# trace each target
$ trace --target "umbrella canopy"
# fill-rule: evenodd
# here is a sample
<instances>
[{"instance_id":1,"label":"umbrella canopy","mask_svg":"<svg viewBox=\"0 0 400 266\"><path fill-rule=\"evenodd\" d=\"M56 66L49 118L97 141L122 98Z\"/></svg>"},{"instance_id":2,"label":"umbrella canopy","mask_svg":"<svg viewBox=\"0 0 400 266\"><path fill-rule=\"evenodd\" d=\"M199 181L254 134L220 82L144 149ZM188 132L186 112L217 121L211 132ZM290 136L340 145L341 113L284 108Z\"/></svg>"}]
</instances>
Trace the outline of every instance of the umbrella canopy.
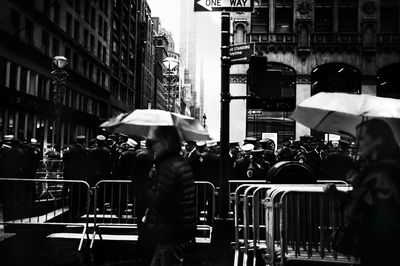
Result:
<instances>
[{"instance_id":1,"label":"umbrella canopy","mask_svg":"<svg viewBox=\"0 0 400 266\"><path fill-rule=\"evenodd\" d=\"M111 118L107 121L103 123L98 127L102 128L109 129L114 127L118 125L121 121L122 119L128 115L128 113L121 113Z\"/></svg>"},{"instance_id":2,"label":"umbrella canopy","mask_svg":"<svg viewBox=\"0 0 400 266\"><path fill-rule=\"evenodd\" d=\"M386 121L391 127L398 142L400 143L400 100L396 99L378 97L364 94L360 95L341 93L319 93L304 101L298 105L295 111L291 114L290 118L308 127L322 132L338 134L348 133L356 136L356 126L362 122L364 118L379 118Z\"/></svg>"},{"instance_id":3,"label":"umbrella canopy","mask_svg":"<svg viewBox=\"0 0 400 266\"><path fill-rule=\"evenodd\" d=\"M122 133L131 136L138 136L147 137L151 128L157 126L171 126L176 127L183 140L209 140L210 138L208 134L204 129L194 118L185 116L178 114L160 110L150 109L137 109L124 117L114 129L114 133Z\"/></svg>"}]
</instances>

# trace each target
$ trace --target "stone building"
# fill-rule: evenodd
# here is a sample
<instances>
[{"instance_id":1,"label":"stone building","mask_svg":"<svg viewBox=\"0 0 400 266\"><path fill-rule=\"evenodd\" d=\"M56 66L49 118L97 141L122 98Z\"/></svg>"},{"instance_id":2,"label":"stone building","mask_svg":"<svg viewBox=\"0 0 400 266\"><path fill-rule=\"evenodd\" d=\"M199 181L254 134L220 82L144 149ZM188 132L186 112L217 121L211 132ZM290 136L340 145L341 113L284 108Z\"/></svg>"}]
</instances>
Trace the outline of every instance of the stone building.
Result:
<instances>
[{"instance_id":1,"label":"stone building","mask_svg":"<svg viewBox=\"0 0 400 266\"><path fill-rule=\"evenodd\" d=\"M399 81L396 76L400 71L400 1L392 0L256 0L253 13L240 13L232 14L232 44L255 43L255 54L267 57L268 63L267 69L277 75L272 75L265 89L274 89L273 86L278 86L282 98L294 99L297 104L319 92L336 92L359 93L400 98ZM278 133L279 143L285 138L298 139L301 135L319 134L288 119L291 110L283 112L264 110L261 115L246 114L248 109L260 109L263 104L241 101L235 101L230 105L235 107L235 120L247 121L246 135L254 135L260 138L263 132ZM231 67L231 94L242 95L246 94L246 85L248 65L236 65Z\"/></svg>"}]
</instances>

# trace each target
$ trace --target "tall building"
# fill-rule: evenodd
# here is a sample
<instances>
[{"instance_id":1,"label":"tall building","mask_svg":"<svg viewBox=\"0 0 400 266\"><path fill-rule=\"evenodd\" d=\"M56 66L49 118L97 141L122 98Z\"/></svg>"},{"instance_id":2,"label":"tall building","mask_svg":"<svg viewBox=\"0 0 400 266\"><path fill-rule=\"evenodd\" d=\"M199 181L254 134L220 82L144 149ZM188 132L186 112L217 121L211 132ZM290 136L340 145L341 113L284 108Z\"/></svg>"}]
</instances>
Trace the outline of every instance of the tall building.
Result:
<instances>
[{"instance_id":1,"label":"tall building","mask_svg":"<svg viewBox=\"0 0 400 266\"><path fill-rule=\"evenodd\" d=\"M61 1L39 0L30 1L16 0L0 0L1 10L0 36L3 41L0 44L0 138L6 134L12 134L17 138L35 138L46 146L51 143L69 144L76 135L85 135L89 139L95 135L99 123L108 117L108 102L110 95L110 48L111 0L95 1L81 1L77 0ZM56 137L53 95L53 88L51 84L51 58L57 55L62 55L69 59L69 75L66 89L63 96L63 103L61 115L61 129L60 135Z\"/></svg>"},{"instance_id":2,"label":"tall building","mask_svg":"<svg viewBox=\"0 0 400 266\"><path fill-rule=\"evenodd\" d=\"M136 91L136 74L137 54L138 30L138 25L137 21L139 12L138 1L134 0L124 1L120 1L112 0L112 7L111 46L111 96L109 101L111 114L112 115L133 110L135 106L135 102L134 98ZM99 21L99 27L101 25Z\"/></svg>"},{"instance_id":3,"label":"tall building","mask_svg":"<svg viewBox=\"0 0 400 266\"><path fill-rule=\"evenodd\" d=\"M190 110L195 110L197 105L196 94L196 84L197 64L196 60L197 56L197 18L194 12L194 1L181 0L180 31L180 49L181 63L185 73L185 87L186 89L190 87L191 92L188 94L194 97L186 99L190 101L186 103L188 104ZM195 117L193 112L191 115Z\"/></svg>"},{"instance_id":4,"label":"tall building","mask_svg":"<svg viewBox=\"0 0 400 266\"><path fill-rule=\"evenodd\" d=\"M165 36L161 34L161 26L159 26L157 31L155 31L154 41L155 47L155 63L154 74L155 78L154 87L154 97L155 107L153 108L164 110L168 110L168 88L164 85L166 84L164 74L166 72L166 68L163 62L168 56L168 40ZM159 18L153 18L153 21L159 22ZM156 23L155 25L160 25L160 23Z\"/></svg>"},{"instance_id":5,"label":"tall building","mask_svg":"<svg viewBox=\"0 0 400 266\"><path fill-rule=\"evenodd\" d=\"M138 40L137 47L136 80L135 108L154 108L154 84L155 80L154 75L154 68L155 48L153 40L154 32L154 23L151 16L151 10L146 0L137 0L138 6Z\"/></svg>"},{"instance_id":6,"label":"tall building","mask_svg":"<svg viewBox=\"0 0 400 266\"><path fill-rule=\"evenodd\" d=\"M395 77L400 71L400 2L387 0L256 0L253 13L232 14L233 32L233 44L255 43L256 54L267 57L268 63L265 72L270 81L265 86L265 90L282 98L298 103L319 92L336 92L359 93L400 98L399 79ZM287 118L294 106L289 110L279 110L277 102L269 105L255 100L242 103L243 114L241 116L242 122L247 121L247 134L261 137L261 133L278 133L279 143L285 138L297 139L303 135L322 135L292 121ZM247 65L236 65L231 68L231 91L239 91L246 92ZM245 114L246 109L260 109L264 109L261 115Z\"/></svg>"}]
</instances>

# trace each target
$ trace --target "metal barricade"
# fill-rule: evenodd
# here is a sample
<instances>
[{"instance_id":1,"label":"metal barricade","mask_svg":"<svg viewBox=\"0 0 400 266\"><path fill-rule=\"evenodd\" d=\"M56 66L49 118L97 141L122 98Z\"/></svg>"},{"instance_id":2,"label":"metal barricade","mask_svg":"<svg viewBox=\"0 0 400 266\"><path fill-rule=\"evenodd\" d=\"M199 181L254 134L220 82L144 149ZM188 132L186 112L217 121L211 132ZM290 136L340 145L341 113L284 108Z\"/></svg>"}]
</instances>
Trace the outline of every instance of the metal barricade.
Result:
<instances>
[{"instance_id":1,"label":"metal barricade","mask_svg":"<svg viewBox=\"0 0 400 266\"><path fill-rule=\"evenodd\" d=\"M195 182L196 200L196 218L197 228L196 243L208 244L211 243L212 230L215 214L215 204L216 190L213 184L209 182L197 181Z\"/></svg>"},{"instance_id":2,"label":"metal barricade","mask_svg":"<svg viewBox=\"0 0 400 266\"><path fill-rule=\"evenodd\" d=\"M144 211L137 211L137 200L133 194L133 186L132 181L126 180L102 180L95 185L94 189L94 199L92 213L88 217L93 218L94 228L90 247L93 247L95 240L107 240L134 241L138 241L138 219L141 219L140 215L144 215ZM196 190L196 218L197 226L196 243L210 243L211 239L215 209L215 188L213 184L209 182L195 182Z\"/></svg>"},{"instance_id":3,"label":"metal barricade","mask_svg":"<svg viewBox=\"0 0 400 266\"><path fill-rule=\"evenodd\" d=\"M280 221L279 223L281 254L281 264L284 265L286 261L292 260L296 260L322 262L337 262L349 264L357 264L357 259L340 254L333 250L332 233L343 224L343 211L338 205L338 201L337 197L329 193L325 193L323 187L314 187L312 188L289 188L281 190L274 196L278 198L280 211L279 216ZM347 186L339 186L338 190L345 192L352 190Z\"/></svg>"},{"instance_id":4,"label":"metal barricade","mask_svg":"<svg viewBox=\"0 0 400 266\"><path fill-rule=\"evenodd\" d=\"M128 180L101 180L94 186L94 195L93 208L91 211L90 218L93 218L94 226L90 248L92 248L97 237L99 240L124 240L137 241L137 231L136 208L135 199L132 192L132 181ZM125 232L125 234L115 234L116 230ZM112 232L112 233L103 234L106 229Z\"/></svg>"},{"instance_id":5,"label":"metal barricade","mask_svg":"<svg viewBox=\"0 0 400 266\"><path fill-rule=\"evenodd\" d=\"M246 184L247 185L258 185L266 184L266 181L262 180L229 180L229 190L230 196L229 215L232 217L234 217L235 197L235 193L237 189L238 188L242 185Z\"/></svg>"},{"instance_id":6,"label":"metal barricade","mask_svg":"<svg viewBox=\"0 0 400 266\"><path fill-rule=\"evenodd\" d=\"M88 225L88 213L90 201L90 190L89 185L85 181L36 179L0 178L0 195L3 208L3 224L6 232L19 232L22 230L27 230L31 231L39 228L47 230L52 233L56 232L56 234L52 234L48 237L57 237L58 231L60 227L65 229L74 231L76 227L82 228L82 232L77 233L79 241L78 250L81 250L85 236L90 239L87 231Z\"/></svg>"},{"instance_id":7,"label":"metal barricade","mask_svg":"<svg viewBox=\"0 0 400 266\"><path fill-rule=\"evenodd\" d=\"M38 172L63 172L63 161L61 160L40 160L38 168Z\"/></svg>"}]
</instances>

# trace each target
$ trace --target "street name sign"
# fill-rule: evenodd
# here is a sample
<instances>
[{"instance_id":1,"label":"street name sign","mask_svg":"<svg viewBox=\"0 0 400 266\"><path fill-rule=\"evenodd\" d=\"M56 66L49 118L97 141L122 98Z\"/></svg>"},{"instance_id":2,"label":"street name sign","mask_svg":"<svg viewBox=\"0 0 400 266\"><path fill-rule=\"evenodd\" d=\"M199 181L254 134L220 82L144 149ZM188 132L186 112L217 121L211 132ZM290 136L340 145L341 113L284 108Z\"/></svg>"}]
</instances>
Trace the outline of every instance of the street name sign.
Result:
<instances>
[{"instance_id":1,"label":"street name sign","mask_svg":"<svg viewBox=\"0 0 400 266\"><path fill-rule=\"evenodd\" d=\"M230 46L229 53L231 62L240 61L249 61L251 57L254 53L255 49L255 44L253 43L250 43L246 44L234 45Z\"/></svg>"},{"instance_id":2,"label":"street name sign","mask_svg":"<svg viewBox=\"0 0 400 266\"><path fill-rule=\"evenodd\" d=\"M252 110L248 110L248 115L258 115L262 114L262 110L260 109L254 109Z\"/></svg>"},{"instance_id":3,"label":"street name sign","mask_svg":"<svg viewBox=\"0 0 400 266\"><path fill-rule=\"evenodd\" d=\"M194 0L194 11L197 12L217 12L221 11L232 12L249 12L253 11L253 4L254 0ZM183 0L186 1L188 0Z\"/></svg>"}]
</instances>

